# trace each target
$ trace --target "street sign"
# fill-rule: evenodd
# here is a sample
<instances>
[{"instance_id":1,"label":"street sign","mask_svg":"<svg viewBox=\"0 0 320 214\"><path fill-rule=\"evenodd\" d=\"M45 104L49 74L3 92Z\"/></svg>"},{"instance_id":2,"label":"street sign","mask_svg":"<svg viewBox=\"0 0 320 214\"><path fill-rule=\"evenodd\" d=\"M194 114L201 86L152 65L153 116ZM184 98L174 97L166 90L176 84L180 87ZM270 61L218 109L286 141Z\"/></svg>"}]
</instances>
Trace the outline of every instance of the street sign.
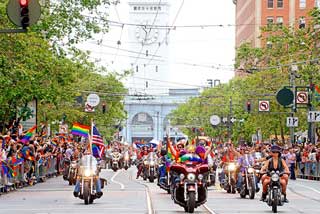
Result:
<instances>
[{"instance_id":1,"label":"street sign","mask_svg":"<svg viewBox=\"0 0 320 214\"><path fill-rule=\"evenodd\" d=\"M220 124L221 120L219 116L215 115L213 115L210 117L210 121L211 125L215 126L219 124Z\"/></svg>"},{"instance_id":2,"label":"street sign","mask_svg":"<svg viewBox=\"0 0 320 214\"><path fill-rule=\"evenodd\" d=\"M268 100L259 100L259 106L258 104L259 108L259 112L269 112L270 110L270 101Z\"/></svg>"},{"instance_id":3,"label":"street sign","mask_svg":"<svg viewBox=\"0 0 320 214\"><path fill-rule=\"evenodd\" d=\"M228 122L228 118L224 117L222 120L224 123Z\"/></svg>"},{"instance_id":4,"label":"street sign","mask_svg":"<svg viewBox=\"0 0 320 214\"><path fill-rule=\"evenodd\" d=\"M87 103L92 107L93 107L97 106L100 102L100 97L96 94L89 94L87 98Z\"/></svg>"},{"instance_id":5,"label":"street sign","mask_svg":"<svg viewBox=\"0 0 320 214\"><path fill-rule=\"evenodd\" d=\"M293 93L290 89L286 88L282 88L284 89L279 90L276 95L276 98L279 104L285 106L287 106L293 103L294 98L294 94Z\"/></svg>"},{"instance_id":6,"label":"street sign","mask_svg":"<svg viewBox=\"0 0 320 214\"><path fill-rule=\"evenodd\" d=\"M232 117L230 120L231 123L233 123L237 121L236 118Z\"/></svg>"},{"instance_id":7,"label":"street sign","mask_svg":"<svg viewBox=\"0 0 320 214\"><path fill-rule=\"evenodd\" d=\"M298 117L287 117L287 123L286 121L287 127L298 127Z\"/></svg>"},{"instance_id":8,"label":"street sign","mask_svg":"<svg viewBox=\"0 0 320 214\"><path fill-rule=\"evenodd\" d=\"M258 137L257 134L253 134L252 137L252 143L256 143L258 141Z\"/></svg>"},{"instance_id":9,"label":"street sign","mask_svg":"<svg viewBox=\"0 0 320 214\"><path fill-rule=\"evenodd\" d=\"M299 104L308 104L308 92L306 91L300 91L296 93L296 103Z\"/></svg>"},{"instance_id":10,"label":"street sign","mask_svg":"<svg viewBox=\"0 0 320 214\"><path fill-rule=\"evenodd\" d=\"M21 17L20 4L18 0L9 0L8 4L7 5L7 14L10 21L17 26L23 27L22 26L21 21ZM29 26L30 26L36 23L39 19L41 15L41 8L39 3L38 0L28 0L29 20Z\"/></svg>"},{"instance_id":11,"label":"street sign","mask_svg":"<svg viewBox=\"0 0 320 214\"><path fill-rule=\"evenodd\" d=\"M309 111L308 114L308 122L320 122L320 111Z\"/></svg>"}]
</instances>

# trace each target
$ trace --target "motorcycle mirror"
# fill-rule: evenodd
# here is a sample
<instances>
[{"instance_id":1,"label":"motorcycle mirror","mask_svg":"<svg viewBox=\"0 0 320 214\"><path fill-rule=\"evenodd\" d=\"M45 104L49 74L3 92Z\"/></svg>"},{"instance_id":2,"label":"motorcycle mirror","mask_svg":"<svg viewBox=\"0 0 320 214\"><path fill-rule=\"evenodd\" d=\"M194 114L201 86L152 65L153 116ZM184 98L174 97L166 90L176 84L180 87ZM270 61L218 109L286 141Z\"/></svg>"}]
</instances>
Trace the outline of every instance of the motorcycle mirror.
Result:
<instances>
[{"instance_id":1,"label":"motorcycle mirror","mask_svg":"<svg viewBox=\"0 0 320 214\"><path fill-rule=\"evenodd\" d=\"M166 149L161 149L161 153L160 151L161 156L165 156L167 153Z\"/></svg>"}]
</instances>

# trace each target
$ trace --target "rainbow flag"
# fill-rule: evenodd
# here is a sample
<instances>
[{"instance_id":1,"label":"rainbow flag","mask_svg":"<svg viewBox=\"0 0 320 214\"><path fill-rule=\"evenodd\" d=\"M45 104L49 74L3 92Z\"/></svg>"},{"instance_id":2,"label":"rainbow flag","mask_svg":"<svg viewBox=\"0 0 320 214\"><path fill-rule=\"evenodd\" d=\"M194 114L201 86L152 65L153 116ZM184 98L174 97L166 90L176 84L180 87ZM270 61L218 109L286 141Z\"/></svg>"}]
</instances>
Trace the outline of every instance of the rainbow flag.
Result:
<instances>
[{"instance_id":1,"label":"rainbow flag","mask_svg":"<svg viewBox=\"0 0 320 214\"><path fill-rule=\"evenodd\" d=\"M57 147L57 142L52 140L50 143L52 146Z\"/></svg>"},{"instance_id":2,"label":"rainbow flag","mask_svg":"<svg viewBox=\"0 0 320 214\"><path fill-rule=\"evenodd\" d=\"M88 138L90 127L91 126L84 125L77 123L73 123L73 126L71 130L71 134L81 136Z\"/></svg>"},{"instance_id":3,"label":"rainbow flag","mask_svg":"<svg viewBox=\"0 0 320 214\"><path fill-rule=\"evenodd\" d=\"M202 163L202 159L199 157L192 154L186 154L182 156L178 159L179 160L177 161L182 163L188 161L200 163Z\"/></svg>"},{"instance_id":4,"label":"rainbow flag","mask_svg":"<svg viewBox=\"0 0 320 214\"><path fill-rule=\"evenodd\" d=\"M21 142L25 144L30 140L33 134L33 133L36 129L37 125L34 126L27 131L27 132L20 141Z\"/></svg>"},{"instance_id":5,"label":"rainbow flag","mask_svg":"<svg viewBox=\"0 0 320 214\"><path fill-rule=\"evenodd\" d=\"M174 159L174 157L171 150L169 146L168 145L167 157L172 160Z\"/></svg>"}]
</instances>

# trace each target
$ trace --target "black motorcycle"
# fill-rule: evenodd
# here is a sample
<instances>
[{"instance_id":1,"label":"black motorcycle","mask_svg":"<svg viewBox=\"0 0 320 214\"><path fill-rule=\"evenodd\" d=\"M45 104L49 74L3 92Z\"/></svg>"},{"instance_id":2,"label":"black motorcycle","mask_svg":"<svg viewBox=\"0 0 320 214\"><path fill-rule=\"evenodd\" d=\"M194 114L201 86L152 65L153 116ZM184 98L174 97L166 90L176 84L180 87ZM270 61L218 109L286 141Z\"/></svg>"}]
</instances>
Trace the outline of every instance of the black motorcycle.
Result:
<instances>
[{"instance_id":1,"label":"black motorcycle","mask_svg":"<svg viewBox=\"0 0 320 214\"><path fill-rule=\"evenodd\" d=\"M243 179L243 183L241 187L240 194L241 198L245 198L248 194L250 199L254 199L256 190L256 183L255 170L254 168L249 166L250 167L245 167L244 170L243 175L242 173Z\"/></svg>"},{"instance_id":2,"label":"black motorcycle","mask_svg":"<svg viewBox=\"0 0 320 214\"><path fill-rule=\"evenodd\" d=\"M266 174L271 177L269 186L268 187L268 192L266 200L267 204L272 207L272 209L273 213L277 213L277 207L279 206L283 206L284 203L282 197L281 191L281 187L280 178L284 173L280 173L279 171L272 171Z\"/></svg>"}]
</instances>

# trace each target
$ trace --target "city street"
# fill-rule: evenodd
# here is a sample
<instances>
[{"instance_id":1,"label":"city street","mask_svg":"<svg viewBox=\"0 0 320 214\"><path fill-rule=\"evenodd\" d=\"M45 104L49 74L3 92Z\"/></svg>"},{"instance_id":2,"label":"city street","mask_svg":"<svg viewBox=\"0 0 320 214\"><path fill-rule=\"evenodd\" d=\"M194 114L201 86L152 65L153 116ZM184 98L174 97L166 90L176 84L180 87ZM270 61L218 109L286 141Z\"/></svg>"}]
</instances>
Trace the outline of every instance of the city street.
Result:
<instances>
[{"instance_id":1,"label":"city street","mask_svg":"<svg viewBox=\"0 0 320 214\"><path fill-rule=\"evenodd\" d=\"M152 184L141 179L135 180L136 170L133 166L127 171L121 170L115 173L109 170L102 171L102 176L108 180L108 184L101 199L95 200L92 205L84 205L82 200L72 197L73 186L70 186L60 177L49 179L44 183L39 184L12 192L0 196L0 213L21 213L28 214L83 213L150 213L184 213L183 208L175 205L168 194L162 190L154 183ZM210 187L208 200L205 206L198 207L195 212L196 213L271 213L271 208L259 201L260 195L259 193L254 200L244 199L240 199L239 194L228 194L224 191L216 187ZM279 213L303 213L314 214L319 213L320 207L320 183L316 181L298 180L289 182L288 197L291 203L279 208Z\"/></svg>"}]
</instances>

